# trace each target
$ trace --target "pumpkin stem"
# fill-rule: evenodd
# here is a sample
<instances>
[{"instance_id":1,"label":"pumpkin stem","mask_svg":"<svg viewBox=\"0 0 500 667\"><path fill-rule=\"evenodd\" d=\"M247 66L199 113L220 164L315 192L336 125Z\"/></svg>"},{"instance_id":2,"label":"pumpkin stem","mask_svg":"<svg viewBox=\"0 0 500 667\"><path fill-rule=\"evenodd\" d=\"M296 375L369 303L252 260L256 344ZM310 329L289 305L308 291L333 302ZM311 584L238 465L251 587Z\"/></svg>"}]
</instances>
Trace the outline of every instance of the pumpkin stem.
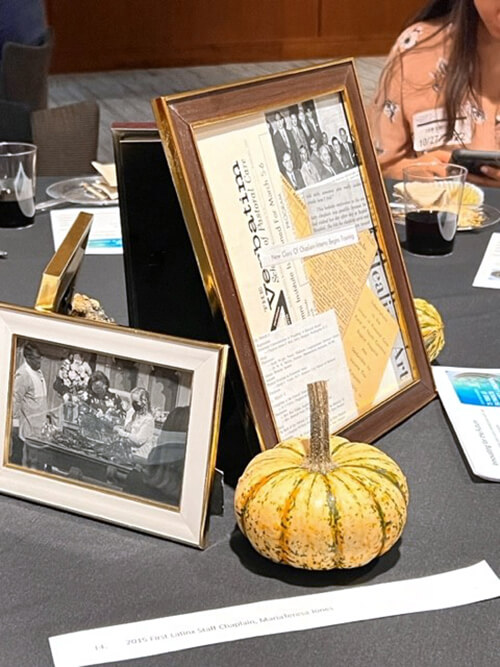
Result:
<instances>
[{"instance_id":1,"label":"pumpkin stem","mask_svg":"<svg viewBox=\"0 0 500 667\"><path fill-rule=\"evenodd\" d=\"M305 467L314 472L319 472L325 474L334 468L335 464L331 461L329 438L329 414L327 381L318 381L307 385L310 405L310 446L309 453L305 461Z\"/></svg>"}]
</instances>

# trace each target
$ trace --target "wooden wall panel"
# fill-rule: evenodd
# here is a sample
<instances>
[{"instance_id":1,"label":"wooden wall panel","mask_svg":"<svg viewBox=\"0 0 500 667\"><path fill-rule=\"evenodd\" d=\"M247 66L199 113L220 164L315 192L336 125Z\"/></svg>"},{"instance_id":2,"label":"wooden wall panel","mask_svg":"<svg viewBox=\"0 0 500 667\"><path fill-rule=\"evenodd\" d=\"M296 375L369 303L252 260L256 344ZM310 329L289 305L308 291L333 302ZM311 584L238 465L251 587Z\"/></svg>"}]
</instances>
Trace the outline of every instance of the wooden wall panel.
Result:
<instances>
[{"instance_id":1,"label":"wooden wall panel","mask_svg":"<svg viewBox=\"0 0 500 667\"><path fill-rule=\"evenodd\" d=\"M173 2L164 3L173 9L171 25L167 28L174 44L181 48L187 40L197 45L228 44L237 44L242 42L292 39L307 36L312 38L317 35L318 12L319 0L308 1L300 0L265 0L243 3L233 0L215 0L207 1L185 0L181 2Z\"/></svg>"},{"instance_id":2,"label":"wooden wall panel","mask_svg":"<svg viewBox=\"0 0 500 667\"><path fill-rule=\"evenodd\" d=\"M323 0L321 6L321 22L320 31L322 39L332 38L338 40L342 40L347 43L353 39L371 41L387 39L394 40L395 32L399 32L402 25L418 11L424 4L424 0L382 0L349 2L342 0Z\"/></svg>"},{"instance_id":3,"label":"wooden wall panel","mask_svg":"<svg viewBox=\"0 0 500 667\"><path fill-rule=\"evenodd\" d=\"M421 0L280 0L255 0L243 3L236 0L70 0L46 0L48 20L54 29L55 41L52 72L93 71L128 68L160 67L274 60L284 60L384 54L388 51L404 20L421 4Z\"/></svg>"}]
</instances>

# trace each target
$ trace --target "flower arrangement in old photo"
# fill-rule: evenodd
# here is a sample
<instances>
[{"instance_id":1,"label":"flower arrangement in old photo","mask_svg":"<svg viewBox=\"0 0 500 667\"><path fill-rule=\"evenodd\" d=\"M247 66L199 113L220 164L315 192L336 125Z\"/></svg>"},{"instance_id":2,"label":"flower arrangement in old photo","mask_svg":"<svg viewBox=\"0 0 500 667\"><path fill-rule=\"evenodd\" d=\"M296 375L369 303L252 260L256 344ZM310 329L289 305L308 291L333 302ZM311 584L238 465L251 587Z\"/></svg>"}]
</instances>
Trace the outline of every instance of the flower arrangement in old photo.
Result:
<instances>
[{"instance_id":1,"label":"flower arrangement in old photo","mask_svg":"<svg viewBox=\"0 0 500 667\"><path fill-rule=\"evenodd\" d=\"M60 389L62 389L64 393L75 394L85 389L92 374L92 370L89 364L78 353L74 353L67 358L63 360L60 368L58 372L58 377L60 381L58 384Z\"/></svg>"}]
</instances>

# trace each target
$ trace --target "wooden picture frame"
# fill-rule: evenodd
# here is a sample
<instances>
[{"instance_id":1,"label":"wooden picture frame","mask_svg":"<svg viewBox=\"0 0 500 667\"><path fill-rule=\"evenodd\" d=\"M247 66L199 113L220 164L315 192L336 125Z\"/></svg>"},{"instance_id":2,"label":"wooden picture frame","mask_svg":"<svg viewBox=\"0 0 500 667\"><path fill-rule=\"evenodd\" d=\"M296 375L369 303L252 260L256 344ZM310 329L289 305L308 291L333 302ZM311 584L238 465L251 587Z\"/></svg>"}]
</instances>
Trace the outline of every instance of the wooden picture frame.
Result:
<instances>
[{"instance_id":1,"label":"wooden picture frame","mask_svg":"<svg viewBox=\"0 0 500 667\"><path fill-rule=\"evenodd\" d=\"M205 546L206 520L213 481L227 353L227 346L180 339L109 324L0 304L0 492L6 493L199 547Z\"/></svg>"},{"instance_id":2,"label":"wooden picture frame","mask_svg":"<svg viewBox=\"0 0 500 667\"><path fill-rule=\"evenodd\" d=\"M352 59L264 77L217 88L161 97L152 103L168 161L210 303L225 319L246 391L246 396L262 448L272 447L280 440L309 433L307 382L329 379L331 430L354 439L373 441L434 398L435 390L414 307L412 295L370 135ZM347 140L338 147L341 134Z\"/></svg>"}]
</instances>

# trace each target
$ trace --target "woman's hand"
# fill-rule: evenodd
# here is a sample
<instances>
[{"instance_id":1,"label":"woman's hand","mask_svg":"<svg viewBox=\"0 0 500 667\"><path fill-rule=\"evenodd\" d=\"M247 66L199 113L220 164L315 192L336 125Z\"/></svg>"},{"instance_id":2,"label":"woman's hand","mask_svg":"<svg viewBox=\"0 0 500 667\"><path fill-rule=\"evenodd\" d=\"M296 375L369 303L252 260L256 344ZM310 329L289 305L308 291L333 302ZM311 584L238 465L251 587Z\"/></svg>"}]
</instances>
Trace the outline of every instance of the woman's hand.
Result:
<instances>
[{"instance_id":1,"label":"woman's hand","mask_svg":"<svg viewBox=\"0 0 500 667\"><path fill-rule=\"evenodd\" d=\"M450 162L450 152L442 149L438 149L422 154L415 160L421 162L435 162L433 161L441 162L446 164Z\"/></svg>"},{"instance_id":2,"label":"woman's hand","mask_svg":"<svg viewBox=\"0 0 500 667\"><path fill-rule=\"evenodd\" d=\"M481 167L481 171L484 176L481 176L473 174L469 174L467 178L469 181L477 185L485 187L500 187L500 169L493 167L485 165Z\"/></svg>"}]
</instances>

